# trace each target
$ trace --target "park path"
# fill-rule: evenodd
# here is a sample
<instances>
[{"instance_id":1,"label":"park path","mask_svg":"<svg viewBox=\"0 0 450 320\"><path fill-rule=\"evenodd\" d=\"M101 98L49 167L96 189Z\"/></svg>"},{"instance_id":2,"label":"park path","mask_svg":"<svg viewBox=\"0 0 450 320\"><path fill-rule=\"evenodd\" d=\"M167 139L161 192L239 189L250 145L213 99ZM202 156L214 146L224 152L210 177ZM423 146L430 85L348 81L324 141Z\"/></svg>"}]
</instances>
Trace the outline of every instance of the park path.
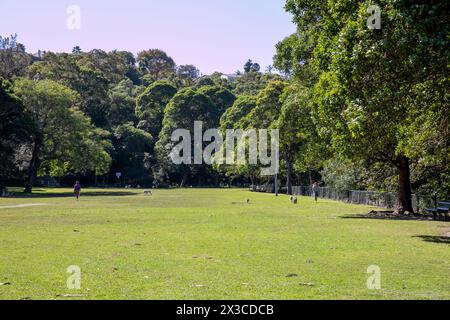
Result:
<instances>
[{"instance_id":1,"label":"park path","mask_svg":"<svg viewBox=\"0 0 450 320\"><path fill-rule=\"evenodd\" d=\"M44 206L48 204L44 203L36 203L34 204L26 204L12 205L4 206L0 206L0 209L4 209L17 208L31 207L36 206Z\"/></svg>"}]
</instances>

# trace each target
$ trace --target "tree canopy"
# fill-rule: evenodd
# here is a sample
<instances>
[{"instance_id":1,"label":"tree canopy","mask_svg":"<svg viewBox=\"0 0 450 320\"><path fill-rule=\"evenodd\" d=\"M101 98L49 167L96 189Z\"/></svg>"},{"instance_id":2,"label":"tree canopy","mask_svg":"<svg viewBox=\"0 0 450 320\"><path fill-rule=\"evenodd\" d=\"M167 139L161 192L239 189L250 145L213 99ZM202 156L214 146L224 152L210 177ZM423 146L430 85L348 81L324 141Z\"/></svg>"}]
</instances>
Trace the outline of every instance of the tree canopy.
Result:
<instances>
[{"instance_id":1,"label":"tree canopy","mask_svg":"<svg viewBox=\"0 0 450 320\"><path fill-rule=\"evenodd\" d=\"M204 76L196 66L189 64L177 65L168 53L160 49L143 50L136 55L127 51L82 50L78 45L69 53L40 52L30 55L15 36L0 37L0 113L2 117L0 149L0 185L25 179L29 192L37 175L49 174L63 179L69 172L96 184L98 174L105 185L127 181L136 185L157 182L163 185L217 185L221 182L270 183L274 177L260 176L258 165L174 165L168 158L177 141L172 141L174 131L178 129L193 131L194 122L203 121L202 133L211 128L219 128L224 133L229 129L278 129L280 133L280 179L291 194L293 184L310 184L315 180L323 180L328 186L397 191L401 212L413 211L412 193L449 197L449 76L448 3L443 1L414 2L381 0L377 3L381 13L379 28L373 26L369 0L352 1L287 0L285 8L292 16L298 30L277 44L273 64L265 69L250 59L233 75L217 72ZM117 181L115 172L123 172L124 179Z\"/></svg>"},{"instance_id":2,"label":"tree canopy","mask_svg":"<svg viewBox=\"0 0 450 320\"><path fill-rule=\"evenodd\" d=\"M72 170L76 172L91 170L101 174L107 171L111 158L105 150L107 143L102 140L102 133L93 127L90 121L76 106L78 96L76 92L62 85L51 80L36 81L25 79L20 79L15 82L15 91L23 102L25 112L29 115L36 129L30 142L31 156L28 171L28 179L26 191L31 192L32 187L39 170L44 167L49 171Z\"/></svg>"},{"instance_id":3,"label":"tree canopy","mask_svg":"<svg viewBox=\"0 0 450 320\"><path fill-rule=\"evenodd\" d=\"M137 60L140 70L153 76L155 80L160 80L168 77L170 74L175 72L175 64L174 60L163 51L159 49L151 49L149 50L143 51L138 54Z\"/></svg>"},{"instance_id":4,"label":"tree canopy","mask_svg":"<svg viewBox=\"0 0 450 320\"><path fill-rule=\"evenodd\" d=\"M157 81L148 87L142 94L137 97L136 104L136 114L139 120L138 127L147 131L155 137L159 136L162 126L164 111L167 104L177 92L177 89L167 81Z\"/></svg>"},{"instance_id":5,"label":"tree canopy","mask_svg":"<svg viewBox=\"0 0 450 320\"><path fill-rule=\"evenodd\" d=\"M316 80L313 89L314 98L312 115L323 139L329 140L335 152L351 158L383 162L391 165L398 170L400 210L413 212L411 197L411 164L422 162L422 157L433 158L431 166L445 170L448 157L448 75L446 69L448 62L448 25L443 14L448 8L443 2L416 4L404 1L395 2L381 1L382 27L379 31L367 28L367 0L355 3L340 1L334 4L321 1L287 0L286 9L293 14L299 33L286 39L277 46L276 66L299 77L314 70L315 76L305 78ZM434 148L426 147L432 141ZM419 148L417 140L423 143Z\"/></svg>"}]
</instances>

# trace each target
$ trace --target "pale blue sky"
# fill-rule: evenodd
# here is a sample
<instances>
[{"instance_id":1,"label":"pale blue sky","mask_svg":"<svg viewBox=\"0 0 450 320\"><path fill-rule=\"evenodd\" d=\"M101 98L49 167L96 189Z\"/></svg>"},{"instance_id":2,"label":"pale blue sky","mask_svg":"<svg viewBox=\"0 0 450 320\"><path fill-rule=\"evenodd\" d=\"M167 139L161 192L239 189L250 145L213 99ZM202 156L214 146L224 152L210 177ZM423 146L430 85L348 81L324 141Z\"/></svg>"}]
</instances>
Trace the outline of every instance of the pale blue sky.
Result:
<instances>
[{"instance_id":1,"label":"pale blue sky","mask_svg":"<svg viewBox=\"0 0 450 320\"><path fill-rule=\"evenodd\" d=\"M241 68L249 57L264 67L272 63L276 43L296 31L290 15L283 10L285 0L126 0L119 1L90 0L0 0L0 35L6 36L17 32L20 41L25 44L28 52L37 52L37 49L69 52L77 44L85 51L97 48L109 51L114 49L131 51L135 54L143 49L159 48L164 50L173 57L177 64L195 64L205 75L217 71L231 73ZM78 5L81 9L81 30L69 30L66 26L68 15L65 11L69 5Z\"/></svg>"}]
</instances>

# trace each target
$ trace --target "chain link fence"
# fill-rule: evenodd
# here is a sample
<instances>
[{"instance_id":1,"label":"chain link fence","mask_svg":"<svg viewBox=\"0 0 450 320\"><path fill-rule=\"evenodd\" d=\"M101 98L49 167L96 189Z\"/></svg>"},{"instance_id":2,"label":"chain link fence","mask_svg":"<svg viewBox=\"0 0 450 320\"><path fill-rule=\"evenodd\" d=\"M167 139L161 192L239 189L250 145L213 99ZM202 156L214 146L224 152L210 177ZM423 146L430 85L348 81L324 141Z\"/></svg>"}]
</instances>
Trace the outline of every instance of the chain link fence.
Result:
<instances>
[{"instance_id":1,"label":"chain link fence","mask_svg":"<svg viewBox=\"0 0 450 320\"><path fill-rule=\"evenodd\" d=\"M390 209L396 209L399 205L397 194L393 192L361 191L363 190L342 190L334 188L324 187L320 187L318 194L319 198L341 201L348 203L365 205ZM425 208L435 207L436 201L433 196L419 196L413 193L412 197L413 207L416 212L425 212ZM293 195L302 196L312 196L312 188L309 186L293 186L292 189ZM251 191L273 193L275 192L273 184L267 184L265 185L253 185L250 187ZM278 189L280 193L287 193L287 187L282 187Z\"/></svg>"}]
</instances>

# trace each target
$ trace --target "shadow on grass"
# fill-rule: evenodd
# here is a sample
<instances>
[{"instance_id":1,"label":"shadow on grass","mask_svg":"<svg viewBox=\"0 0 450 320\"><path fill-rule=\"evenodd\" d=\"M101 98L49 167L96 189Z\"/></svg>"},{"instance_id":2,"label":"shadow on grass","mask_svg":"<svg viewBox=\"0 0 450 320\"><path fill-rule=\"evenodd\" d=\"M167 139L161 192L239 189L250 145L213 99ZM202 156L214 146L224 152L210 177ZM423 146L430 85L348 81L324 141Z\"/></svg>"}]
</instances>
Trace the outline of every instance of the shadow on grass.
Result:
<instances>
[{"instance_id":1,"label":"shadow on grass","mask_svg":"<svg viewBox=\"0 0 450 320\"><path fill-rule=\"evenodd\" d=\"M347 215L341 216L338 218L345 219L364 219L385 220L395 220L414 221L428 221L432 220L432 216L420 215L407 216L399 215L382 215L362 214L351 214Z\"/></svg>"},{"instance_id":2,"label":"shadow on grass","mask_svg":"<svg viewBox=\"0 0 450 320\"><path fill-rule=\"evenodd\" d=\"M444 236L438 236L424 235L420 235L418 236L414 236L414 238L420 238L425 241L428 242L437 243L450 244L450 237Z\"/></svg>"},{"instance_id":3,"label":"shadow on grass","mask_svg":"<svg viewBox=\"0 0 450 320\"><path fill-rule=\"evenodd\" d=\"M21 192L23 193L16 193L8 198L59 198L74 197L74 192L59 192L37 193L28 194ZM96 197L103 196L101 197L116 196L128 196L135 195L137 194L129 191L94 191L90 192L86 191L81 193L81 197ZM38 189L34 191L39 191Z\"/></svg>"}]
</instances>

